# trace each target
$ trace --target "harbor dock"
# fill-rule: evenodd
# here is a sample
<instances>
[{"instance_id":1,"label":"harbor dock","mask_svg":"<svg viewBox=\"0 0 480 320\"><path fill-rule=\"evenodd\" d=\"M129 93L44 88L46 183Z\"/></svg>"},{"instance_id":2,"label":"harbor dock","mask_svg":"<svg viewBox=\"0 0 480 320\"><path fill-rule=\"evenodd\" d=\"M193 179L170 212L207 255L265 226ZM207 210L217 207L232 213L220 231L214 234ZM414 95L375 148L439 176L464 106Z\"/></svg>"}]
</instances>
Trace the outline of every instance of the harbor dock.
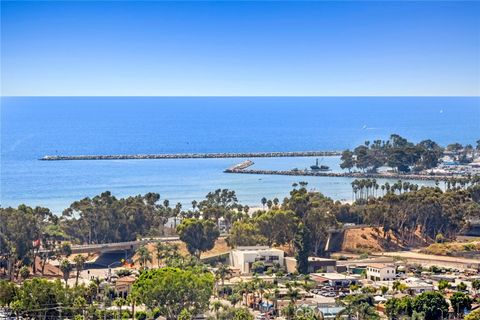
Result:
<instances>
[{"instance_id":1,"label":"harbor dock","mask_svg":"<svg viewBox=\"0 0 480 320\"><path fill-rule=\"evenodd\" d=\"M295 151L291 152L257 152L235 153L189 153L167 154L147 154L125 155L75 155L71 156L63 155L46 155L39 159L43 161L77 160L132 160L155 159L191 159L214 158L259 158L282 157L309 157L338 156L342 155L340 151Z\"/></svg>"}]
</instances>

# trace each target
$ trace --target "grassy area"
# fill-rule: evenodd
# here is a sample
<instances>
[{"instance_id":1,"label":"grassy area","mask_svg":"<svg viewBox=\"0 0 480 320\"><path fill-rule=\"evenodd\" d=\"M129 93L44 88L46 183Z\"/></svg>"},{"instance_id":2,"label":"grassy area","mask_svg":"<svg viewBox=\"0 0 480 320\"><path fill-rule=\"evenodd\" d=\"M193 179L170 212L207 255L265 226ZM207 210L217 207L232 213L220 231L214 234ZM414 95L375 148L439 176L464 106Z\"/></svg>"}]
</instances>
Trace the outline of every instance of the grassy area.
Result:
<instances>
[{"instance_id":1,"label":"grassy area","mask_svg":"<svg viewBox=\"0 0 480 320\"><path fill-rule=\"evenodd\" d=\"M459 256L463 254L475 251L480 251L480 240L476 239L466 242L456 242L436 243L432 244L427 247L420 250L420 252L428 254L438 255L453 256Z\"/></svg>"}]
</instances>

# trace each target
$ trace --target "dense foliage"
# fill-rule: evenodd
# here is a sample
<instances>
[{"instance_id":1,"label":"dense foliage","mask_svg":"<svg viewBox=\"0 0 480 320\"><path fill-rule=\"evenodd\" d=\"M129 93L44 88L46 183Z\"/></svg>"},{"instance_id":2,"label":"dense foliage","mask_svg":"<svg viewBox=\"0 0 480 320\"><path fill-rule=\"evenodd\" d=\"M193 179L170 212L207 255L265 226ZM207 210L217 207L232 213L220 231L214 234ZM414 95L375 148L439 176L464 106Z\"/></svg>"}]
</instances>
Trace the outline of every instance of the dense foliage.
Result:
<instances>
[{"instance_id":1,"label":"dense foliage","mask_svg":"<svg viewBox=\"0 0 480 320\"><path fill-rule=\"evenodd\" d=\"M206 272L199 268L184 268L184 269L168 267L158 269L143 271L133 287L133 294L137 296L140 302L144 303L151 310L158 308L160 314L171 320L177 319L181 312L185 309L191 314L195 315L207 309L210 297L213 291L214 277L210 272Z\"/></svg>"},{"instance_id":2,"label":"dense foliage","mask_svg":"<svg viewBox=\"0 0 480 320\"><path fill-rule=\"evenodd\" d=\"M385 141L380 140L366 141L364 145L360 145L353 150L346 150L342 153L341 160L341 168L350 170L354 168L364 171L372 172L376 172L379 167L386 166L393 168L399 172L419 171L436 167L444 153L444 149L435 142L431 140L425 140L415 144L396 134L392 134L389 140ZM447 150L461 163L467 163L473 160L474 149L471 145L463 146L458 144L447 145Z\"/></svg>"},{"instance_id":3,"label":"dense foliage","mask_svg":"<svg viewBox=\"0 0 480 320\"><path fill-rule=\"evenodd\" d=\"M210 250L214 247L215 240L219 237L220 233L216 225L213 221L196 219L191 218L189 219L184 219L181 224L177 227L177 231L179 235L179 239L186 243L189 253L199 258L201 253Z\"/></svg>"}]
</instances>

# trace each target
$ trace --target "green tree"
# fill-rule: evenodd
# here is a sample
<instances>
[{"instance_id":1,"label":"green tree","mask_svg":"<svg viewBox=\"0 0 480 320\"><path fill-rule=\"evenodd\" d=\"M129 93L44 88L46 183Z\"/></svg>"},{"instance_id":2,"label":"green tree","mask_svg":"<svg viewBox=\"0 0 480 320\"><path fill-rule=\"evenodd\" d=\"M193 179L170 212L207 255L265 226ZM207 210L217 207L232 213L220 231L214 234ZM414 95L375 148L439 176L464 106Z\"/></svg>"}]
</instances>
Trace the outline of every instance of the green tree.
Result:
<instances>
[{"instance_id":1,"label":"green tree","mask_svg":"<svg viewBox=\"0 0 480 320\"><path fill-rule=\"evenodd\" d=\"M228 277L232 275L232 271L228 265L223 264L219 264L217 267L217 271L216 269L215 274L220 280L221 278L221 283L222 287L224 286L224 282L226 277Z\"/></svg>"},{"instance_id":2,"label":"green tree","mask_svg":"<svg viewBox=\"0 0 480 320\"><path fill-rule=\"evenodd\" d=\"M472 287L475 291L475 293L476 291L477 293L480 288L480 279L474 279L472 282Z\"/></svg>"},{"instance_id":3,"label":"green tree","mask_svg":"<svg viewBox=\"0 0 480 320\"><path fill-rule=\"evenodd\" d=\"M29 277L30 273L30 271L28 267L27 266L23 266L20 270L20 274L23 279L27 279Z\"/></svg>"},{"instance_id":4,"label":"green tree","mask_svg":"<svg viewBox=\"0 0 480 320\"><path fill-rule=\"evenodd\" d=\"M186 309L192 314L197 314L206 310L213 291L214 278L211 273L197 267L184 269L168 267L158 269L148 270L143 272L133 286L132 292L138 296L140 302L144 303L150 310L158 308L161 315L165 316L169 320L177 319L182 310Z\"/></svg>"},{"instance_id":5,"label":"green tree","mask_svg":"<svg viewBox=\"0 0 480 320\"><path fill-rule=\"evenodd\" d=\"M353 154L350 150L346 150L342 152L341 161L340 167L343 169L348 169L349 171L350 172L353 167L354 167L355 163L353 156Z\"/></svg>"},{"instance_id":6,"label":"green tree","mask_svg":"<svg viewBox=\"0 0 480 320\"><path fill-rule=\"evenodd\" d=\"M310 233L307 227L302 223L299 225L299 230L296 235L294 243L295 249L295 255L297 262L297 269L299 273L306 274L308 273L308 260L310 249Z\"/></svg>"},{"instance_id":7,"label":"green tree","mask_svg":"<svg viewBox=\"0 0 480 320\"><path fill-rule=\"evenodd\" d=\"M345 307L339 314L338 317L346 316L351 317L355 316L357 320L362 320L379 319L379 316L374 307L374 301L372 296L363 294L357 294L353 295L350 295L344 298L341 302Z\"/></svg>"},{"instance_id":8,"label":"green tree","mask_svg":"<svg viewBox=\"0 0 480 320\"><path fill-rule=\"evenodd\" d=\"M143 269L147 268L147 263L150 262L151 264L152 260L152 257L150 252L146 246L144 245L142 245L136 250L137 260L136 260L140 265Z\"/></svg>"},{"instance_id":9,"label":"green tree","mask_svg":"<svg viewBox=\"0 0 480 320\"><path fill-rule=\"evenodd\" d=\"M455 292L450 298L450 302L452 307L457 315L462 315L464 312L464 310L470 310L473 301L472 300L468 294L461 292Z\"/></svg>"},{"instance_id":10,"label":"green tree","mask_svg":"<svg viewBox=\"0 0 480 320\"><path fill-rule=\"evenodd\" d=\"M267 244L270 245L276 244L281 245L290 243L294 239L298 224L298 220L294 212L290 210L269 210L271 211L257 213L254 217L254 221L258 229L261 236L267 240Z\"/></svg>"},{"instance_id":11,"label":"green tree","mask_svg":"<svg viewBox=\"0 0 480 320\"><path fill-rule=\"evenodd\" d=\"M74 258L76 273L75 286L78 286L78 282L81 271L83 270L85 265L86 259L85 257L79 254L74 257Z\"/></svg>"},{"instance_id":12,"label":"green tree","mask_svg":"<svg viewBox=\"0 0 480 320\"><path fill-rule=\"evenodd\" d=\"M180 313L178 319L179 320L192 320L193 318L192 314L186 309L183 309Z\"/></svg>"},{"instance_id":13,"label":"green tree","mask_svg":"<svg viewBox=\"0 0 480 320\"><path fill-rule=\"evenodd\" d=\"M440 292L430 291L432 292L425 292L415 297L413 301L413 308L416 312L423 313L426 320L434 320L441 319L448 314L448 303Z\"/></svg>"},{"instance_id":14,"label":"green tree","mask_svg":"<svg viewBox=\"0 0 480 320\"><path fill-rule=\"evenodd\" d=\"M403 317L411 317L413 313L413 300L410 296L406 296L401 298L394 298L388 299L385 305L386 311L386 315L391 319L399 319Z\"/></svg>"},{"instance_id":15,"label":"green tree","mask_svg":"<svg viewBox=\"0 0 480 320\"><path fill-rule=\"evenodd\" d=\"M63 257L68 257L72 254L72 250L71 245L69 242L65 242L61 244L59 250L59 254L65 256Z\"/></svg>"},{"instance_id":16,"label":"green tree","mask_svg":"<svg viewBox=\"0 0 480 320\"><path fill-rule=\"evenodd\" d=\"M268 240L261 236L257 226L253 222L249 221L238 221L234 222L227 238L225 239L230 247L245 246L253 246L263 244Z\"/></svg>"},{"instance_id":17,"label":"green tree","mask_svg":"<svg viewBox=\"0 0 480 320\"><path fill-rule=\"evenodd\" d=\"M459 291L465 291L467 289L467 285L463 282L461 282L457 285L456 289Z\"/></svg>"},{"instance_id":18,"label":"green tree","mask_svg":"<svg viewBox=\"0 0 480 320\"><path fill-rule=\"evenodd\" d=\"M215 313L215 318L218 319L219 317L219 315L220 309L224 307L224 306L220 301L216 300L217 301L213 301L210 305L211 310Z\"/></svg>"},{"instance_id":19,"label":"green tree","mask_svg":"<svg viewBox=\"0 0 480 320\"><path fill-rule=\"evenodd\" d=\"M17 293L17 288L15 284L13 282L5 280L0 280L0 306L4 307L8 305L14 301Z\"/></svg>"},{"instance_id":20,"label":"green tree","mask_svg":"<svg viewBox=\"0 0 480 320\"><path fill-rule=\"evenodd\" d=\"M181 223L177 228L177 232L181 241L185 242L188 250L190 254L198 258L200 258L201 253L210 250L214 247L215 241L219 238L220 233L214 222L209 220L191 219L184 219Z\"/></svg>"},{"instance_id":21,"label":"green tree","mask_svg":"<svg viewBox=\"0 0 480 320\"><path fill-rule=\"evenodd\" d=\"M113 302L114 306L116 306L118 308L118 312L117 313L118 319L121 319L122 308L125 304L126 306L126 300L124 298L118 297L120 298L116 298Z\"/></svg>"},{"instance_id":22,"label":"green tree","mask_svg":"<svg viewBox=\"0 0 480 320\"><path fill-rule=\"evenodd\" d=\"M65 286L68 287L68 280L70 276L70 274L73 268L72 267L70 263L67 259L63 259L60 263L59 267L63 275L63 278L65 282Z\"/></svg>"},{"instance_id":23,"label":"green tree","mask_svg":"<svg viewBox=\"0 0 480 320\"><path fill-rule=\"evenodd\" d=\"M443 280L443 279L438 282L438 289L441 291L443 291L450 288L451 286L448 280Z\"/></svg>"}]
</instances>

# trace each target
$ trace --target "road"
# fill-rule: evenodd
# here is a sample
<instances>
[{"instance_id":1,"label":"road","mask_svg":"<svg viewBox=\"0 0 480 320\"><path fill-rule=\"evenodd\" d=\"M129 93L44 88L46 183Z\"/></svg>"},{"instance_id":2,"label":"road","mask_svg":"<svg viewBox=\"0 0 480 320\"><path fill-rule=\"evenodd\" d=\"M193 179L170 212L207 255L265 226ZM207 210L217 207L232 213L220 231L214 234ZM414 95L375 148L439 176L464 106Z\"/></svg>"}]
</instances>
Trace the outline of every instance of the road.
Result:
<instances>
[{"instance_id":1,"label":"road","mask_svg":"<svg viewBox=\"0 0 480 320\"><path fill-rule=\"evenodd\" d=\"M71 246L72 252L73 254L82 253L101 252L105 252L121 250L129 250L148 243L156 241L169 242L175 241L179 241L179 236L174 236L172 237L145 238L144 239L133 241L112 243L98 244L74 245ZM45 250L40 250L40 252L45 252Z\"/></svg>"},{"instance_id":2,"label":"road","mask_svg":"<svg viewBox=\"0 0 480 320\"><path fill-rule=\"evenodd\" d=\"M449 267L463 270L466 269L479 269L480 265L480 259L475 259L456 257L423 254L418 252L412 251L398 251L396 252L385 252L373 253L373 255L378 256L383 256L398 257L402 258L407 259L409 263L418 263L424 266L432 266L432 265Z\"/></svg>"}]
</instances>

